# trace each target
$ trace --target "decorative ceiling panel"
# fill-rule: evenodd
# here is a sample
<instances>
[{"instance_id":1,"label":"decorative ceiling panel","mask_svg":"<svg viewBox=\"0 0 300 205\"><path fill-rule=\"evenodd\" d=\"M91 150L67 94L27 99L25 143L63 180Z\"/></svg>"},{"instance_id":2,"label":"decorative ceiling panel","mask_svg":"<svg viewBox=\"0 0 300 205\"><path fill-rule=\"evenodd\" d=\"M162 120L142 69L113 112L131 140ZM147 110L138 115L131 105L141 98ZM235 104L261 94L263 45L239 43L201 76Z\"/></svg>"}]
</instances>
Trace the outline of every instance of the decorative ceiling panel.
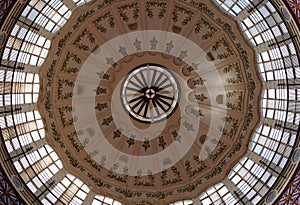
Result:
<instances>
[{"instance_id":1,"label":"decorative ceiling panel","mask_svg":"<svg viewBox=\"0 0 300 205\"><path fill-rule=\"evenodd\" d=\"M290 7L294 14L297 20L300 22L300 1L298 0L286 0L286 1Z\"/></svg>"},{"instance_id":2,"label":"decorative ceiling panel","mask_svg":"<svg viewBox=\"0 0 300 205\"><path fill-rule=\"evenodd\" d=\"M256 72L254 51L244 39L235 22L227 17L213 4L208 5L205 0L195 4L176 1L132 1L128 2L111 1L100 4L88 5L75 12L73 17L54 39L49 57L44 64L40 74L43 87L38 106L48 128L46 138L64 162L64 167L89 184L94 191L103 193L125 203L140 203L163 204L173 201L196 197L207 188L222 180L233 166L246 153L249 138L259 119L258 105L261 85L259 77Z\"/></svg>"},{"instance_id":3,"label":"decorative ceiling panel","mask_svg":"<svg viewBox=\"0 0 300 205\"><path fill-rule=\"evenodd\" d=\"M12 187L10 182L9 181L4 175L1 167L0 172L0 204L3 205L23 205L24 203L19 200L19 198L15 192L15 191Z\"/></svg>"},{"instance_id":4,"label":"decorative ceiling panel","mask_svg":"<svg viewBox=\"0 0 300 205\"><path fill-rule=\"evenodd\" d=\"M281 197L276 203L276 205L294 204L299 204L300 202L300 170L299 168L298 170L293 178L289 184L286 189L283 193ZM298 167L300 168L300 166Z\"/></svg>"}]
</instances>

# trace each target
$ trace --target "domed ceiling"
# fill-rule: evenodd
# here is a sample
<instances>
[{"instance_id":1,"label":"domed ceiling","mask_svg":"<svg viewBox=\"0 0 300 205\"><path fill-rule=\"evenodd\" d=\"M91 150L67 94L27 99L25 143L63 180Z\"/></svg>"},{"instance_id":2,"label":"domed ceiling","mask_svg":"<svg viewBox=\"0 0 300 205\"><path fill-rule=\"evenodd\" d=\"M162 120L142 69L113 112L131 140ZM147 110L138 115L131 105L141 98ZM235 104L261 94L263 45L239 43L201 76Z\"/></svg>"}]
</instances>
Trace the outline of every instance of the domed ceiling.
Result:
<instances>
[{"instance_id":1,"label":"domed ceiling","mask_svg":"<svg viewBox=\"0 0 300 205\"><path fill-rule=\"evenodd\" d=\"M1 167L27 204L93 204L170 204L272 204L282 191L299 165L300 158L299 135L300 114L299 110L299 30L282 1L230 0L174 0L170 1L142 0L119 1L59 0L21 0L16 2L1 27L0 37L1 62L0 67L0 85Z\"/></svg>"},{"instance_id":2,"label":"domed ceiling","mask_svg":"<svg viewBox=\"0 0 300 205\"><path fill-rule=\"evenodd\" d=\"M244 38L237 24L213 4L203 1L189 3L180 1L108 1L101 4L96 3L84 6L74 12L72 17L53 39L49 55L40 72L41 88L38 106L47 128L46 137L48 142L61 158L66 169L89 185L95 192L99 192L128 204L137 203L165 204L177 200L196 197L207 188L222 180L233 166L246 152L250 136L259 120L259 101L261 85L256 69L254 52Z\"/></svg>"}]
</instances>

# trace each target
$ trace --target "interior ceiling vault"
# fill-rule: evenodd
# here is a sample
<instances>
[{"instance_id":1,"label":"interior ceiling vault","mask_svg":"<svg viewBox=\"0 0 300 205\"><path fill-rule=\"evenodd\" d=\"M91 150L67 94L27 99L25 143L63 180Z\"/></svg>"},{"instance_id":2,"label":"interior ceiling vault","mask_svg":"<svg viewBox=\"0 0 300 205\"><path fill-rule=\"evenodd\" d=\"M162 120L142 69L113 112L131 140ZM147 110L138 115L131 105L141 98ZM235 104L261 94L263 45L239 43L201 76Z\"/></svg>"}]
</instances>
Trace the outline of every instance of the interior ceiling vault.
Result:
<instances>
[{"instance_id":1,"label":"interior ceiling vault","mask_svg":"<svg viewBox=\"0 0 300 205\"><path fill-rule=\"evenodd\" d=\"M2 200L6 203L49 204L259 204L287 203L289 199L296 203L299 199L296 189L298 177L297 170L300 158L299 133L299 34L298 22L293 19L286 5L298 16L299 6L297 1L279 1L233 0L199 1L140 1L33 0L14 2L4 0L1 4L0 20L3 24L0 35L1 61L1 95L0 120L2 141L1 160L4 176L12 185L3 185ZM15 202L19 195L23 202ZM17 194L7 194L15 190Z\"/></svg>"}]
</instances>

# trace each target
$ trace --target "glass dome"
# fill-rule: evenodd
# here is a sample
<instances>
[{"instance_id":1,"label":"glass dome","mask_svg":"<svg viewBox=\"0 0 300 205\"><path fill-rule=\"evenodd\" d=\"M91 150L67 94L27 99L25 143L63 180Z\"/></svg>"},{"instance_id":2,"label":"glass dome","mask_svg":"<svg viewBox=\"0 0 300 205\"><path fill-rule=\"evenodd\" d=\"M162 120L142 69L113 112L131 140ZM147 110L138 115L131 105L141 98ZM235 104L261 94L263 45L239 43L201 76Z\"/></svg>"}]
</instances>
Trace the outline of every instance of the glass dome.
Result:
<instances>
[{"instance_id":1,"label":"glass dome","mask_svg":"<svg viewBox=\"0 0 300 205\"><path fill-rule=\"evenodd\" d=\"M0 118L2 147L1 152L1 165L17 190L27 204L249 204L271 204L278 198L295 171L299 161L299 77L299 29L282 1L228 0L137 1L35 0L16 2L6 18L0 32L1 67L0 72L1 91Z\"/></svg>"}]
</instances>

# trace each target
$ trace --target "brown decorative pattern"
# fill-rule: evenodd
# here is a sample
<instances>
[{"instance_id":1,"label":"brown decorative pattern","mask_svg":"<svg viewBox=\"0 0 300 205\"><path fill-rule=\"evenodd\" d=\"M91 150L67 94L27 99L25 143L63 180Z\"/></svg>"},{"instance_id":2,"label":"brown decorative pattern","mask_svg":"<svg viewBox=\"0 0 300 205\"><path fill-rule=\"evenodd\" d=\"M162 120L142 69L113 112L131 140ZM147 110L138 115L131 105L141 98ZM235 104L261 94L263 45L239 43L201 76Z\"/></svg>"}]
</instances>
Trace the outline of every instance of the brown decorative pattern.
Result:
<instances>
[{"instance_id":1,"label":"brown decorative pattern","mask_svg":"<svg viewBox=\"0 0 300 205\"><path fill-rule=\"evenodd\" d=\"M53 46L57 49L52 61L44 63L47 68L42 74L47 76L45 87L45 99L42 104L48 114L46 121L51 125L51 130L47 135L47 139L57 144L55 148L58 153L65 155L72 170L79 170L78 175L91 184L92 188L100 192L116 197L125 196L124 201L141 202L141 197L145 201L154 200L156 204L168 203L175 199L179 193L190 193L195 196L201 191L203 183L217 182L225 176L226 171L241 154L249 135L248 129L257 118L253 118L253 100L257 100L256 91L260 86L255 75L249 68L253 63L251 57L253 53L241 39L243 39L231 22L220 21L222 14L214 8L202 3L198 3L194 5L175 1L168 10L168 2L152 1L125 3L110 1L96 5L87 5L83 13L74 13L76 19L66 26L67 31L65 35L59 34ZM109 161L96 148L87 152L87 147L93 143L92 138L86 137L87 132L80 133L72 127L76 119L71 117L72 107L70 103L74 94L81 90L75 86L75 79L88 57L86 51L92 51L97 42L101 42L114 32L126 33L126 26L119 30L117 26L119 22L145 24L150 18L159 18L163 22L173 21L177 26L185 26L199 39L209 41L203 52L211 52L216 59L216 70L222 77L222 82L228 86L223 106L229 107L226 113L228 118L222 118L225 124L221 128L217 125L213 128L215 133L222 133L221 139L212 142L217 146L211 150L203 144L207 140L211 140L205 127L210 127L211 114L208 108L215 109L215 100L210 95L206 86L212 83L204 76L211 70L205 70L203 76L195 72L202 72L202 63L196 62L188 66L177 59L185 60L194 56L189 49L179 49L176 61L171 55L178 43L172 40L162 43L159 36L150 36L148 41L138 37L131 42L122 42L111 56L104 56L103 64L112 66L108 71L102 71L102 64L93 71L100 83L89 91L95 92L96 98L92 108L96 115L100 129L107 134L106 139L116 148L135 155L149 155L165 151L174 143L181 144L188 134L197 132L197 126L202 126L195 141L195 147L185 159L158 173L138 173L134 176L127 175L128 167L115 163L109 168L105 168ZM179 124L183 127L184 132L180 132L169 125L170 129L165 129L160 135L153 139L133 133L117 125L113 116L110 103L112 94L116 86L122 79L121 75L129 72L132 67L127 68L128 64L134 66L135 59L143 60L153 58L152 62L165 61L169 64L174 65L174 72L188 80L195 101L194 106L189 109L181 108L193 119L201 119L198 124L184 118ZM148 52L136 54L129 54L132 47L138 51L143 51L146 43L155 51L164 45L163 51L170 57ZM198 155L200 149L206 150L208 158L204 160L200 159ZM148 20L138 19L142 11L148 16ZM169 25L164 25L163 30L174 32ZM241 115L233 117L232 111L240 111ZM124 175L114 172L119 168L123 169ZM165 187L164 191L155 191L156 187ZM120 16L112 15L111 11L119 11ZM116 55L124 56L121 61L116 60ZM230 58L231 63L227 64L222 60ZM198 18L195 23L191 23L194 16ZM67 144L75 149L67 149ZM71 45L74 50L67 50ZM199 138L206 135L205 140ZM86 24L94 25L87 28ZM98 132L91 135L98 136ZM170 163L166 158L165 163ZM232 145L227 143L232 141ZM124 188L124 184L129 187Z\"/></svg>"}]
</instances>

